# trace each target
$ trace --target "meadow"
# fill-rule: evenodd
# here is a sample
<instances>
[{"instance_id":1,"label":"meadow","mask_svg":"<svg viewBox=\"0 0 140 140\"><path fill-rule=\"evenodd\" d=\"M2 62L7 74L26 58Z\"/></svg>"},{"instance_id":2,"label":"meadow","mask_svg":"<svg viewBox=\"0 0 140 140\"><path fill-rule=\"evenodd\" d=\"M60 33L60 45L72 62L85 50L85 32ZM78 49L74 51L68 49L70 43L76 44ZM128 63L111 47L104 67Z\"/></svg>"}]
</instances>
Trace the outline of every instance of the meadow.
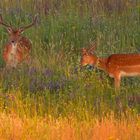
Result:
<instances>
[{"instance_id":1,"label":"meadow","mask_svg":"<svg viewBox=\"0 0 140 140\"><path fill-rule=\"evenodd\" d=\"M88 47L90 43L96 41L97 45L96 56L105 57L115 53L140 53L140 0L66 0L4 0L0 2L0 12L5 22L17 27L29 24L34 16L38 14L37 22L35 26L22 33L32 41L32 62L29 67L25 64L2 74L2 71L5 66L2 56L4 45L8 39L8 35L4 27L0 25L0 76L0 140L75 140L140 140L140 77L123 78L121 84L121 88L119 92L115 92L113 80L106 73L96 69L80 68L81 48Z\"/></svg>"}]
</instances>

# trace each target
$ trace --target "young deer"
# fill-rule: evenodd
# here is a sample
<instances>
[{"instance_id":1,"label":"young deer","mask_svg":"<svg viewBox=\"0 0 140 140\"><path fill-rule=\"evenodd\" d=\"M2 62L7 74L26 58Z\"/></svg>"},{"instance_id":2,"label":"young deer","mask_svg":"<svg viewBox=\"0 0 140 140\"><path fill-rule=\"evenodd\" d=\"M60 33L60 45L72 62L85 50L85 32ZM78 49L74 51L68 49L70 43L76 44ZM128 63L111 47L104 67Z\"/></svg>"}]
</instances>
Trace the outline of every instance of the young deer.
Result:
<instances>
[{"instance_id":1,"label":"young deer","mask_svg":"<svg viewBox=\"0 0 140 140\"><path fill-rule=\"evenodd\" d=\"M81 66L91 65L103 70L108 73L110 77L114 78L115 86L116 89L119 89L120 87L120 85L121 77L128 76L136 76L140 75L140 54L113 54L106 58L101 58L97 57L94 53L96 47L95 43L94 46L92 48L88 49L84 48L82 49Z\"/></svg>"},{"instance_id":2,"label":"young deer","mask_svg":"<svg viewBox=\"0 0 140 140\"><path fill-rule=\"evenodd\" d=\"M4 23L1 14L0 17L0 24L6 27L9 35L9 39L8 43L4 46L3 54L3 58L6 64L6 67L11 67L16 68L18 64L22 63L23 62L29 63L30 59L30 54L32 45L31 41L27 38L21 35L24 31L24 30L29 28L33 26L36 22L37 17L35 16L31 24L28 25L24 27L19 27L21 28L16 29L11 26L6 24L7 23Z\"/></svg>"}]
</instances>

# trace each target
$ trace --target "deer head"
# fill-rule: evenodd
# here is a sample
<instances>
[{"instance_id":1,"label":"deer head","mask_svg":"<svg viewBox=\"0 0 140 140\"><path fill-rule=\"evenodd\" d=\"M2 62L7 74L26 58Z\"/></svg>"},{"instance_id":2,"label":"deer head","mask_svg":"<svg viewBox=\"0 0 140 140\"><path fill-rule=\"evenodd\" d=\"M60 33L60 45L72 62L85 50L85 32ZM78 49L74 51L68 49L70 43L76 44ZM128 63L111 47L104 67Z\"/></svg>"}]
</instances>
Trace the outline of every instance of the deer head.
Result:
<instances>
[{"instance_id":1,"label":"deer head","mask_svg":"<svg viewBox=\"0 0 140 140\"><path fill-rule=\"evenodd\" d=\"M32 21L32 23L26 26L18 28L18 29L13 28L11 25L6 24L3 20L2 16L0 14L0 24L6 27L7 31L9 35L9 43L11 43L15 45L20 39L22 33L27 29L33 26L34 25L35 25L37 18L37 17L36 15Z\"/></svg>"},{"instance_id":2,"label":"deer head","mask_svg":"<svg viewBox=\"0 0 140 140\"><path fill-rule=\"evenodd\" d=\"M16 29L9 25L4 22L1 15L0 16L0 24L4 26L7 30L9 35L9 41L5 46L3 50L3 58L6 64L6 67L16 67L18 64L23 62L24 61L29 62L30 57L31 43L29 39L25 37L24 37L21 35L24 31L25 30L31 27L36 23L37 17L38 16L35 16L31 24L27 25L28 26L21 27L17 29Z\"/></svg>"},{"instance_id":3,"label":"deer head","mask_svg":"<svg viewBox=\"0 0 140 140\"><path fill-rule=\"evenodd\" d=\"M80 64L81 62L81 66L91 65L94 66L96 64L97 58L95 54L94 53L96 48L96 44L95 43L91 45L90 44L90 48L82 48L82 53L81 60Z\"/></svg>"}]
</instances>

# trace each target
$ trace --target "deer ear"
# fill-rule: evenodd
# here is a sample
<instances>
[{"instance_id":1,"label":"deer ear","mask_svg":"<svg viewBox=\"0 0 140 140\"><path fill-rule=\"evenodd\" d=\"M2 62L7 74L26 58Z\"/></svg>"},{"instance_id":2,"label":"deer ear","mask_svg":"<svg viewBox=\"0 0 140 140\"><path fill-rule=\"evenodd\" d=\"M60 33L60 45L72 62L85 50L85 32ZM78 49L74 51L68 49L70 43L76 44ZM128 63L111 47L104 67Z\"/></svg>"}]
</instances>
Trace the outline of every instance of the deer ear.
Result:
<instances>
[{"instance_id":1,"label":"deer ear","mask_svg":"<svg viewBox=\"0 0 140 140\"><path fill-rule=\"evenodd\" d=\"M12 32L12 28L11 27L7 27L7 30L9 34Z\"/></svg>"},{"instance_id":2,"label":"deer ear","mask_svg":"<svg viewBox=\"0 0 140 140\"><path fill-rule=\"evenodd\" d=\"M22 29L21 27L19 30L20 33L23 33L24 31L23 27Z\"/></svg>"},{"instance_id":3,"label":"deer ear","mask_svg":"<svg viewBox=\"0 0 140 140\"><path fill-rule=\"evenodd\" d=\"M87 49L86 48L82 48L82 55L86 55L87 53Z\"/></svg>"}]
</instances>

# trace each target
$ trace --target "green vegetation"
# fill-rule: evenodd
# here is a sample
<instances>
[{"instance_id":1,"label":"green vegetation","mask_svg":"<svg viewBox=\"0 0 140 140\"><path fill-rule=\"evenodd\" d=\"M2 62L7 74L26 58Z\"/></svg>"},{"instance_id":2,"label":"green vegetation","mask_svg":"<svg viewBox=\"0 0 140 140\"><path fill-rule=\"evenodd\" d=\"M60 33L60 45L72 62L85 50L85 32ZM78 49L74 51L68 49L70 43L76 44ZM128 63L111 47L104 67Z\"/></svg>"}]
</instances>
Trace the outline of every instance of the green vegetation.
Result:
<instances>
[{"instance_id":1,"label":"green vegetation","mask_svg":"<svg viewBox=\"0 0 140 140\"><path fill-rule=\"evenodd\" d=\"M30 38L33 44L32 51L32 64L29 69L24 65L17 69L1 75L0 85L0 111L2 112L9 113L14 112L20 116L26 115L31 117L36 116L41 116L50 115L56 118L60 117L75 116L80 120L90 119L94 116L101 117L101 118L107 116L113 112L118 119L123 115L129 118L129 114L133 116L138 115L140 111L140 77L130 78L125 78L122 82L121 91L117 93L114 90L113 79L109 78L107 74L98 70L88 70L86 69L80 70L79 64L80 60L80 49L83 47L88 47L89 43L96 40L98 45L96 52L99 57L104 57L114 53L139 53L140 49L140 29L139 25L140 21L139 15L140 13L140 9L138 1L132 2L126 0L117 5L117 3L113 4L113 2L107 5L107 0L98 3L93 0L82 1L78 0L59 1L41 0L43 1L27 0L20 1L12 0L10 1L4 0L0 3L3 19L8 23L10 23L16 27L30 23L31 17L37 13L39 13L37 25L29 30L25 31L24 35ZM7 41L7 35L5 30L1 25L0 30L0 45L1 49L0 58L0 62L1 68L4 68L4 63L2 57L2 52L4 45Z\"/></svg>"}]
</instances>

